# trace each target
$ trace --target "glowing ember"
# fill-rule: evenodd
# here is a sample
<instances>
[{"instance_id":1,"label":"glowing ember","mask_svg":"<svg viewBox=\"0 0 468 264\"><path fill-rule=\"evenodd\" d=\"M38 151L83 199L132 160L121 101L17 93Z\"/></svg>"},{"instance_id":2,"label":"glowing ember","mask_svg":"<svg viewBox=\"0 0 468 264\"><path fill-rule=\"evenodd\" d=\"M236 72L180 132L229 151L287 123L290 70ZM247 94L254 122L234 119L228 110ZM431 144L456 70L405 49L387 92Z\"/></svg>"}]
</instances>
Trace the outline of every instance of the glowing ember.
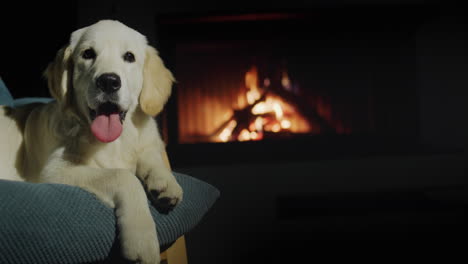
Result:
<instances>
[{"instance_id":1,"label":"glowing ember","mask_svg":"<svg viewBox=\"0 0 468 264\"><path fill-rule=\"evenodd\" d=\"M279 103L274 103L273 105L273 109L275 113L277 119L282 119L283 115L283 111Z\"/></svg>"},{"instance_id":2,"label":"glowing ember","mask_svg":"<svg viewBox=\"0 0 468 264\"><path fill-rule=\"evenodd\" d=\"M231 120L228 124L219 135L219 139L221 139L221 141L225 142L229 141L230 138L234 129L237 125L237 123L235 120Z\"/></svg>"},{"instance_id":3,"label":"glowing ember","mask_svg":"<svg viewBox=\"0 0 468 264\"><path fill-rule=\"evenodd\" d=\"M251 110L252 114L257 115L266 114L264 113L272 112L272 108L271 106L266 104L266 102L259 102L261 103L257 103Z\"/></svg>"},{"instance_id":4,"label":"glowing ember","mask_svg":"<svg viewBox=\"0 0 468 264\"><path fill-rule=\"evenodd\" d=\"M292 128L291 127L291 122L288 120L282 120L281 123L281 128L286 129Z\"/></svg>"},{"instance_id":5,"label":"glowing ember","mask_svg":"<svg viewBox=\"0 0 468 264\"><path fill-rule=\"evenodd\" d=\"M250 133L247 129L243 129L239 135L238 140L241 141L247 141L251 139L251 137Z\"/></svg>"},{"instance_id":6,"label":"glowing ember","mask_svg":"<svg viewBox=\"0 0 468 264\"><path fill-rule=\"evenodd\" d=\"M271 131L276 133L280 131L281 130L281 126L278 124L274 124L271 129Z\"/></svg>"},{"instance_id":7,"label":"glowing ember","mask_svg":"<svg viewBox=\"0 0 468 264\"><path fill-rule=\"evenodd\" d=\"M257 139L258 135L258 133L254 131L252 132L250 132L250 138L253 140Z\"/></svg>"},{"instance_id":8,"label":"glowing ember","mask_svg":"<svg viewBox=\"0 0 468 264\"><path fill-rule=\"evenodd\" d=\"M254 102L260 98L260 92L259 94L258 90L251 90L249 91L248 91L246 95L247 99L247 101L249 104L250 105L254 103Z\"/></svg>"},{"instance_id":9,"label":"glowing ember","mask_svg":"<svg viewBox=\"0 0 468 264\"><path fill-rule=\"evenodd\" d=\"M263 131L263 127L264 121L262 117L257 117L254 123L255 130L258 131Z\"/></svg>"}]
</instances>

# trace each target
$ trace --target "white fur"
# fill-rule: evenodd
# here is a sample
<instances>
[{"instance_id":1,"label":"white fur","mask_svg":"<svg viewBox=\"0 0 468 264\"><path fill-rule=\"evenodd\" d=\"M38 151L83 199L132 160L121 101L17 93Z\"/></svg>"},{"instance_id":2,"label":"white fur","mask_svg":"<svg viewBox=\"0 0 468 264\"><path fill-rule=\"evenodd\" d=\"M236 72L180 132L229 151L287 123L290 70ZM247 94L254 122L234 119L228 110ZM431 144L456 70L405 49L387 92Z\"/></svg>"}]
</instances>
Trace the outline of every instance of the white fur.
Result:
<instances>
[{"instance_id":1,"label":"white fur","mask_svg":"<svg viewBox=\"0 0 468 264\"><path fill-rule=\"evenodd\" d=\"M154 222L150 214L145 191L137 177L145 183L148 189L160 192L160 197L165 197L178 204L182 198L182 191L171 172L164 146L153 118L147 114L153 115L160 111L170 93L172 81L172 75L163 65L155 50L147 44L146 37L117 21L104 20L85 28L80 29L72 33L69 45L59 51L56 59L49 67L46 73L50 90L56 101L45 105L31 105L15 109L0 106L0 160L1 176L7 179L67 184L81 187L93 193L107 205L115 208L123 253L126 258L143 263L159 263L159 246ZM95 109L98 104L109 99L129 112L124 122L122 135L116 140L110 143L99 142L90 131L89 108ZM123 84L116 98L107 98L95 85L95 78L101 74L110 72L118 74ZM97 55L96 60L86 60L82 58L82 51L88 48L93 48ZM125 62L122 57L129 50L135 55L136 61L132 63Z\"/></svg>"}]
</instances>

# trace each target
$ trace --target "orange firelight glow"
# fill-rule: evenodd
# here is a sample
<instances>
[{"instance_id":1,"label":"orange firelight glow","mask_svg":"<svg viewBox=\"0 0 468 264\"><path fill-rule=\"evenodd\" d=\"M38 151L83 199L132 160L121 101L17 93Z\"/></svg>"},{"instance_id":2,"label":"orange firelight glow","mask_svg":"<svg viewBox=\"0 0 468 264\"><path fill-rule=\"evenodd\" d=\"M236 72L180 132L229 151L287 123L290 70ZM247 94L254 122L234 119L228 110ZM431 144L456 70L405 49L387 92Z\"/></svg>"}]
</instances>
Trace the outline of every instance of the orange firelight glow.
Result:
<instances>
[{"instance_id":1,"label":"orange firelight glow","mask_svg":"<svg viewBox=\"0 0 468 264\"><path fill-rule=\"evenodd\" d=\"M259 84L258 71L256 67L252 67L245 75L245 85L247 91L239 95L238 101L242 103L246 101L252 115L255 116L246 127L241 129L237 134L237 138L233 138L233 133L239 124L239 120L231 119L218 135L218 141L225 142L232 140L244 141L257 140L263 140L265 132L280 133L280 132L303 133L308 133L312 131L312 126L297 110L294 105L273 93L266 93L268 87L271 83L270 79L266 78L263 81L263 88ZM281 85L285 91L290 91L293 84L286 72L282 74Z\"/></svg>"}]
</instances>

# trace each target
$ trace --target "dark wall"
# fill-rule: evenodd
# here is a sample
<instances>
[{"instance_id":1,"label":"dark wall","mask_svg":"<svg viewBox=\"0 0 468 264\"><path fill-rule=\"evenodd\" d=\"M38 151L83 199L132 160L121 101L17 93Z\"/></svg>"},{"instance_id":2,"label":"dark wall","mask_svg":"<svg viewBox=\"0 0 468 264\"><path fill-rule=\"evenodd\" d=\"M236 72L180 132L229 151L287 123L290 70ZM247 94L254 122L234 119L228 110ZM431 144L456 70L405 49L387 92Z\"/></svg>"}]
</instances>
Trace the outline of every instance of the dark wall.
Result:
<instances>
[{"instance_id":1,"label":"dark wall","mask_svg":"<svg viewBox=\"0 0 468 264\"><path fill-rule=\"evenodd\" d=\"M53 59L57 50L67 43L71 31L75 29L77 16L75 0L62 2L60 5L50 2L40 2L16 3L12 0L9 4L2 5L2 14L0 17L0 33L1 31L0 44L1 55L0 62L0 75L15 98L31 96L49 96L48 89L42 75L47 66Z\"/></svg>"},{"instance_id":2,"label":"dark wall","mask_svg":"<svg viewBox=\"0 0 468 264\"><path fill-rule=\"evenodd\" d=\"M420 117L421 137L424 142L435 146L450 147L466 147L468 142L468 124L467 120L468 106L468 23L465 9L458 6L447 6L434 13L430 20L421 27L416 37L417 76L420 98Z\"/></svg>"},{"instance_id":3,"label":"dark wall","mask_svg":"<svg viewBox=\"0 0 468 264\"><path fill-rule=\"evenodd\" d=\"M130 27L135 29L147 37L148 40L151 45L155 45L155 25L154 25L156 10L155 6L158 1L140 0L128 1L110 0L96 1L84 0L78 2L78 26L81 27L88 26L102 19L113 19L118 20Z\"/></svg>"},{"instance_id":4,"label":"dark wall","mask_svg":"<svg viewBox=\"0 0 468 264\"><path fill-rule=\"evenodd\" d=\"M153 1L138 0L134 1L115 1L111 0L99 1L86 1L66 0L58 4L54 2L28 3L10 3L2 8L2 16L0 16L0 27L1 37L0 46L2 53L0 61L0 75L15 98L39 96L50 96L43 73L49 63L53 60L56 53L59 49L68 43L70 35L74 30L91 24L103 19L117 19L128 25L137 29L148 37L150 43L154 45L154 14Z\"/></svg>"}]
</instances>

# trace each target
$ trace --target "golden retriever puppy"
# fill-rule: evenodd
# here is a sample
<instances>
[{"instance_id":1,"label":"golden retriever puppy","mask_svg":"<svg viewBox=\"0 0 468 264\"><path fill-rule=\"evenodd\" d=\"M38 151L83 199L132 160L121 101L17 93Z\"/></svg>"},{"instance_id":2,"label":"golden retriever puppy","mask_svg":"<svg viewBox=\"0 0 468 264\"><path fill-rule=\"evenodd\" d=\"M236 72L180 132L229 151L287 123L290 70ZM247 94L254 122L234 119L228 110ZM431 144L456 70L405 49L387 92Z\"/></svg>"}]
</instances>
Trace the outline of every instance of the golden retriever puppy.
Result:
<instances>
[{"instance_id":1,"label":"golden retriever puppy","mask_svg":"<svg viewBox=\"0 0 468 264\"><path fill-rule=\"evenodd\" d=\"M123 255L130 260L145 263L160 263L159 247L155 225L148 206L146 192L153 195L153 199L160 210L167 211L181 201L183 192L171 172L162 140L153 117L161 111L170 94L173 78L171 72L165 67L156 50L147 44L145 36L117 21L104 20L71 33L70 44L58 51L56 58L48 67L45 73L51 94L56 100L47 104L30 105L13 109L0 106L0 168L7 179L67 184L81 187L93 193L107 205L115 208Z\"/></svg>"}]
</instances>

